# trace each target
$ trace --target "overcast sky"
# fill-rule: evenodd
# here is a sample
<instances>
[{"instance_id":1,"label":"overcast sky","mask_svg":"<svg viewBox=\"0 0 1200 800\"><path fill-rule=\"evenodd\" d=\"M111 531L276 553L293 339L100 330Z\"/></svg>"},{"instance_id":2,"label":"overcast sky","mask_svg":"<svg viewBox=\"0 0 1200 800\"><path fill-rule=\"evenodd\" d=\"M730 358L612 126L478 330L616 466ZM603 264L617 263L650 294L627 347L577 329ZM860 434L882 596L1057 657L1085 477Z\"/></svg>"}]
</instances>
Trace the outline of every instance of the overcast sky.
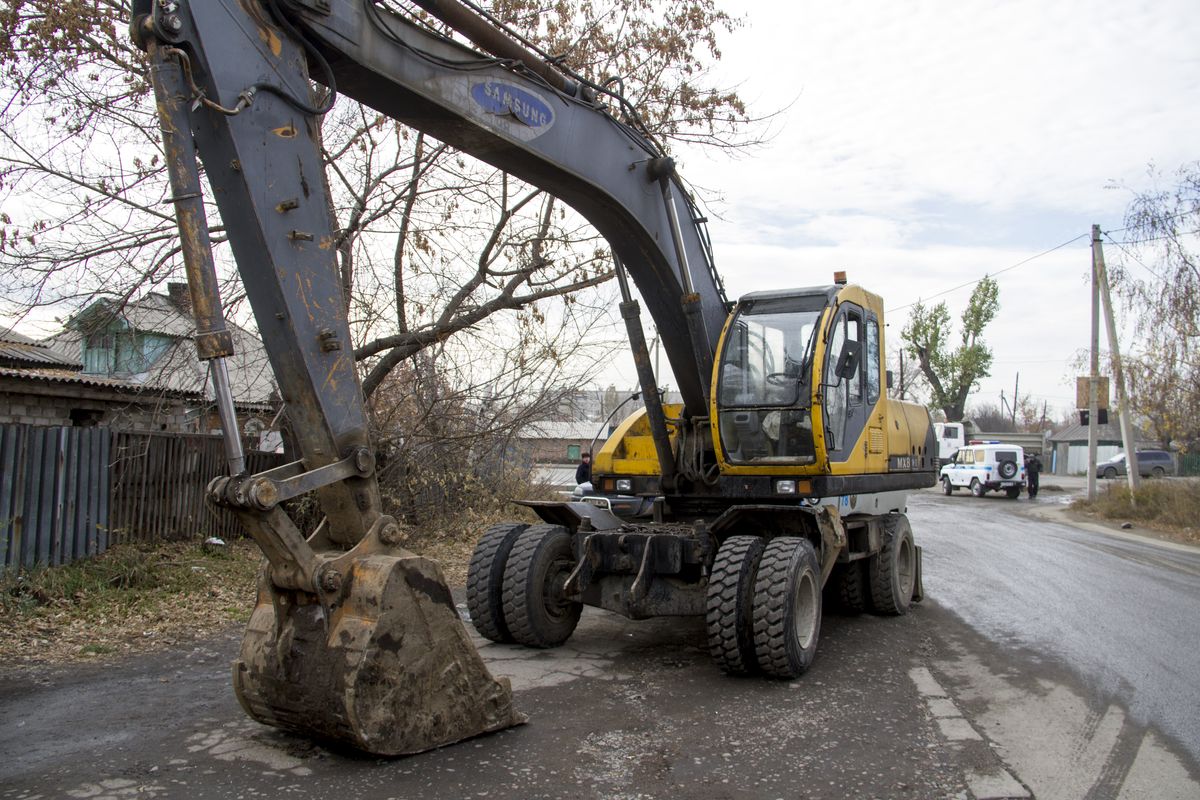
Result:
<instances>
[{"instance_id":1,"label":"overcast sky","mask_svg":"<svg viewBox=\"0 0 1200 800\"><path fill-rule=\"evenodd\" d=\"M999 275L1001 313L985 332L996 362L973 402L1010 398L1018 371L1021 391L1062 411L1074 405L1072 360L1090 336L1090 226L1116 231L1133 192L1148 188L1151 161L1167 173L1200 156L1200 2L950 1L892 3L864 1L758 0L746 4L745 26L724 39L719 74L760 112L781 109L770 145L734 161L717 161L704 154L681 153L681 173L693 184L723 193L710 224L717 262L731 297L756 290L828 283L835 268L885 298L893 350L911 303L921 298L945 299L957 321L971 288L942 292L1004 269L1082 235L1075 243ZM1104 253L1111 263L1121 255L1110 245Z\"/></svg>"}]
</instances>

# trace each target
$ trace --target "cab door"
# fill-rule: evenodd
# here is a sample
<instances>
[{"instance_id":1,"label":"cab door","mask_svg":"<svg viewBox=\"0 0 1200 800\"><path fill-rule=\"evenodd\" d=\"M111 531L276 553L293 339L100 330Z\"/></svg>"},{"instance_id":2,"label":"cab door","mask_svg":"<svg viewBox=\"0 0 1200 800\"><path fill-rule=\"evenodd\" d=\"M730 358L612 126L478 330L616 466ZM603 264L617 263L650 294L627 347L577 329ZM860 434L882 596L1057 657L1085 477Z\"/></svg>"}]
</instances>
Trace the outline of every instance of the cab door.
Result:
<instances>
[{"instance_id":1,"label":"cab door","mask_svg":"<svg viewBox=\"0 0 1200 800\"><path fill-rule=\"evenodd\" d=\"M848 462L854 457L856 445L862 435L867 422L869 408L866 399L865 361L867 355L864 338L866 316L863 309L855 303L843 302L839 306L826 335L825 363L822 378L822 404L826 450L830 462Z\"/></svg>"}]
</instances>

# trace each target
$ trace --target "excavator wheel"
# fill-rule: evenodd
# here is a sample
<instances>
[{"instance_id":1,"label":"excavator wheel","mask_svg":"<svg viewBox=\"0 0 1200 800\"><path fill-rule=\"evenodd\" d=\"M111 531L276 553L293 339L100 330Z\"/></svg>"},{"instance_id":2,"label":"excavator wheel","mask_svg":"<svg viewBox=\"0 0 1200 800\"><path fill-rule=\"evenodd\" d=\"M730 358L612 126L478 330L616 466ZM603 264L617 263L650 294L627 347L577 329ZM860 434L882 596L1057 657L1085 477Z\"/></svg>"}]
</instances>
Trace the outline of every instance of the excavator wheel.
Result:
<instances>
[{"instance_id":1,"label":"excavator wheel","mask_svg":"<svg viewBox=\"0 0 1200 800\"><path fill-rule=\"evenodd\" d=\"M503 584L504 618L514 641L529 647L542 648L556 647L566 642L575 629L581 616L582 604L564 595L564 586L575 564L570 534L563 526L542 524L532 526L521 533L515 542L506 564Z\"/></svg>"},{"instance_id":2,"label":"excavator wheel","mask_svg":"<svg viewBox=\"0 0 1200 800\"><path fill-rule=\"evenodd\" d=\"M476 546L469 564L466 591L467 604L472 623L481 636L498 643L510 643L515 641L504 619L503 581L506 564L514 543L529 525L524 523L499 523L488 528Z\"/></svg>"},{"instance_id":3,"label":"excavator wheel","mask_svg":"<svg viewBox=\"0 0 1200 800\"><path fill-rule=\"evenodd\" d=\"M324 597L300 591L279 589L270 582L268 567L260 577L258 599L233 668L235 692L246 713L262 723L386 756L416 753L525 722L525 717L513 709L509 680L493 678L472 645L437 564L396 547L386 553L356 553L357 549L332 562L342 580Z\"/></svg>"}]
</instances>

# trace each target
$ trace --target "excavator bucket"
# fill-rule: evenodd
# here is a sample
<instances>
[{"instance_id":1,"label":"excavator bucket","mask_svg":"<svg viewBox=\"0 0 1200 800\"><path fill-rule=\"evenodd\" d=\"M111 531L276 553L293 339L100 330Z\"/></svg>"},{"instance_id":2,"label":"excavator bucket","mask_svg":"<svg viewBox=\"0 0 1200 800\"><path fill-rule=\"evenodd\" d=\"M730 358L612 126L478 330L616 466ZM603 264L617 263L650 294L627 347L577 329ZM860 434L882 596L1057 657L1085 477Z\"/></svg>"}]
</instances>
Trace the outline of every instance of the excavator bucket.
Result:
<instances>
[{"instance_id":1,"label":"excavator bucket","mask_svg":"<svg viewBox=\"0 0 1200 800\"><path fill-rule=\"evenodd\" d=\"M271 583L268 566L260 577L258 597L234 669L234 687L240 703L251 717L268 725L345 744L378 755L413 754L525 722L525 717L513 709L509 680L491 676L465 631L438 565L401 549L399 555L375 553L364 557L349 553L337 563L342 580L336 590L322 597L306 592L280 589Z\"/></svg>"}]
</instances>

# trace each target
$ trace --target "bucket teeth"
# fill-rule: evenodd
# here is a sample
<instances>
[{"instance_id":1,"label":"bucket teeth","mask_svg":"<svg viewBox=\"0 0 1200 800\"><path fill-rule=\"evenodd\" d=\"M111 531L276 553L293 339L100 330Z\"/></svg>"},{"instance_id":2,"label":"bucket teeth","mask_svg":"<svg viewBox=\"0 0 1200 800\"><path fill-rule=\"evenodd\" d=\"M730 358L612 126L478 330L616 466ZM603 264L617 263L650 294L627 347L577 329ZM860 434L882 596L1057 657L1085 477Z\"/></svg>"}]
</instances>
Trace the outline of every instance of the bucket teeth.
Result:
<instances>
[{"instance_id":1,"label":"bucket teeth","mask_svg":"<svg viewBox=\"0 0 1200 800\"><path fill-rule=\"evenodd\" d=\"M380 554L351 558L338 566L345 577L336 600L322 604L315 595L275 588L265 576L261 578L257 605L252 615L233 672L235 692L246 713L263 723L313 737L337 741L379 756L416 753L522 723L526 719L513 709L509 680L491 676L467 634L437 564L399 550L401 555Z\"/></svg>"}]
</instances>

